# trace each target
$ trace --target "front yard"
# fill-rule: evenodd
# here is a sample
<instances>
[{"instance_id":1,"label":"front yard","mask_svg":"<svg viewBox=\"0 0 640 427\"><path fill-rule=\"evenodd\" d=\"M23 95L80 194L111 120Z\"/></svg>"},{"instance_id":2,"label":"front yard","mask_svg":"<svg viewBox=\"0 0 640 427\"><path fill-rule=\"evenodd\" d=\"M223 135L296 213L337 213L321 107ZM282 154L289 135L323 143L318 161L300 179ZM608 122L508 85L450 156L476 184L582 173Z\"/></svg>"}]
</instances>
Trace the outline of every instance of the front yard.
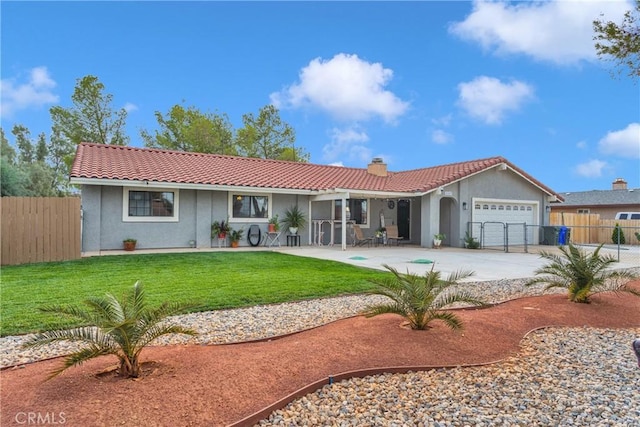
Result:
<instances>
[{"instance_id":1,"label":"front yard","mask_svg":"<svg viewBox=\"0 0 640 427\"><path fill-rule=\"evenodd\" d=\"M139 280L144 284L149 302L153 306L165 301L192 302L198 304L200 311L212 310L359 293L369 290L373 285L367 280L386 275L382 272L360 268L336 262L293 256L271 252L247 253L208 252L177 254L148 254L86 258L76 261L3 267L0 300L1 323L0 336L13 335L75 326L70 321L40 313L37 308L50 304L78 304L90 296L102 296L107 292L119 296Z\"/></svg>"}]
</instances>

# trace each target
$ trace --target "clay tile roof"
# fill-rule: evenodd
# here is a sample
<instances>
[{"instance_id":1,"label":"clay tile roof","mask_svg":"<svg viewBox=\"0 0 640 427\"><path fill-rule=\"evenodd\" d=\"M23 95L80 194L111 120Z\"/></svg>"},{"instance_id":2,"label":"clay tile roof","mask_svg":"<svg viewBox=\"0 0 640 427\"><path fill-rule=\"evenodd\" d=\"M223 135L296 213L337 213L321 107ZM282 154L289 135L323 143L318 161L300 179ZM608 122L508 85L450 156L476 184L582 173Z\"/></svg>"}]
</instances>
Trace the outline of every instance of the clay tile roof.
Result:
<instances>
[{"instance_id":1,"label":"clay tile roof","mask_svg":"<svg viewBox=\"0 0 640 427\"><path fill-rule=\"evenodd\" d=\"M399 172L389 172L386 177L377 176L369 173L366 168L353 168L254 158L150 149L88 143L82 143L78 147L71 173L71 179L104 179L229 186L315 191L339 189L370 191L424 193L501 164L507 165L550 194L554 192L503 158L496 157Z\"/></svg>"}]
</instances>

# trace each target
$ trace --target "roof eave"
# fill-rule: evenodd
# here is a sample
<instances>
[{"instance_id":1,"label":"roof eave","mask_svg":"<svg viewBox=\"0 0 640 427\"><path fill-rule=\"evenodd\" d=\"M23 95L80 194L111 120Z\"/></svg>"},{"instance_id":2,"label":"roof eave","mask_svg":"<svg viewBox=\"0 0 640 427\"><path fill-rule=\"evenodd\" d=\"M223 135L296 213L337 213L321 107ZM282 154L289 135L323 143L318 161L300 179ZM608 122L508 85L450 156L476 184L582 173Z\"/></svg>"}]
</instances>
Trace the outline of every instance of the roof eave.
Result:
<instances>
[{"instance_id":1,"label":"roof eave","mask_svg":"<svg viewBox=\"0 0 640 427\"><path fill-rule=\"evenodd\" d=\"M93 185L112 186L135 187L157 188L168 189L187 189L217 191L241 191L247 193L272 193L287 194L310 195L319 193L315 190L297 189L239 186L191 183L183 183L141 180L128 180L101 178L71 177L69 183L79 185Z\"/></svg>"}]
</instances>

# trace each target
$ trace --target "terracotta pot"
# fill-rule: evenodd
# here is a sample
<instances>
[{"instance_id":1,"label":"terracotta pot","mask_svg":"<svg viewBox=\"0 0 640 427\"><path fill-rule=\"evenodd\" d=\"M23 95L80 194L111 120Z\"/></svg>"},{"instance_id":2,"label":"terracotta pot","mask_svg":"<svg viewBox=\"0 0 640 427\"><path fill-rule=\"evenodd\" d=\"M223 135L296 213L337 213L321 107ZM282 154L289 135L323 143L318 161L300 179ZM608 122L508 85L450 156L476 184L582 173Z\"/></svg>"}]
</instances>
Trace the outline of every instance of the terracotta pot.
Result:
<instances>
[{"instance_id":1,"label":"terracotta pot","mask_svg":"<svg viewBox=\"0 0 640 427\"><path fill-rule=\"evenodd\" d=\"M136 246L136 243L134 242L123 242L125 252L126 251L134 251Z\"/></svg>"},{"instance_id":2,"label":"terracotta pot","mask_svg":"<svg viewBox=\"0 0 640 427\"><path fill-rule=\"evenodd\" d=\"M231 243L231 247L233 248L237 248L239 246L239 242L237 241L232 241Z\"/></svg>"},{"instance_id":3,"label":"terracotta pot","mask_svg":"<svg viewBox=\"0 0 640 427\"><path fill-rule=\"evenodd\" d=\"M275 224L273 224L269 223L268 226L268 231L271 233L275 232Z\"/></svg>"},{"instance_id":4,"label":"terracotta pot","mask_svg":"<svg viewBox=\"0 0 640 427\"><path fill-rule=\"evenodd\" d=\"M218 238L222 240L226 238L226 233L219 233L218 236Z\"/></svg>"}]
</instances>

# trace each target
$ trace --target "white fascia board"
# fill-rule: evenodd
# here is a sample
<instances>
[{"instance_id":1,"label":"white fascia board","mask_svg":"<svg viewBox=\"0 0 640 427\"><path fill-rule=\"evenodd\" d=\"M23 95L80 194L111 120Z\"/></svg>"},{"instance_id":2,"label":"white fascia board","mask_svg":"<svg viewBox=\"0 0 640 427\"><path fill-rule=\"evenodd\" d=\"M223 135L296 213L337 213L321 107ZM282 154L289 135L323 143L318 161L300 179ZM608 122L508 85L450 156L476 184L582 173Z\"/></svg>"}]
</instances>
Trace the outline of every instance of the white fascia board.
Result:
<instances>
[{"instance_id":1,"label":"white fascia board","mask_svg":"<svg viewBox=\"0 0 640 427\"><path fill-rule=\"evenodd\" d=\"M497 168L500 170L510 170L549 196L555 196L555 194L551 193L545 189L529 179L505 163L500 163L490 167L455 180L453 180L437 187L424 192L418 193L415 195L423 196L431 193L438 190L439 188L448 186L462 181L471 178L471 177L485 172L489 170Z\"/></svg>"},{"instance_id":2,"label":"white fascia board","mask_svg":"<svg viewBox=\"0 0 640 427\"><path fill-rule=\"evenodd\" d=\"M533 181L525 176L523 174L507 165L506 163L500 163L502 164L495 165L494 168L499 166L500 170L509 170L516 174L537 188L542 191L549 196L555 196L555 194L550 192Z\"/></svg>"},{"instance_id":3,"label":"white fascia board","mask_svg":"<svg viewBox=\"0 0 640 427\"><path fill-rule=\"evenodd\" d=\"M218 191L237 191L245 193L257 193L300 194L307 195L316 193L315 191L309 190L286 189L262 187L231 186L204 184L180 183L151 181L129 180L99 179L95 178L71 178L69 183L79 185L91 185L114 186L133 187L152 188L175 189L188 189Z\"/></svg>"},{"instance_id":4,"label":"white fascia board","mask_svg":"<svg viewBox=\"0 0 640 427\"><path fill-rule=\"evenodd\" d=\"M324 190L312 199L315 201L330 200L335 200L343 198L367 198L374 199L401 198L416 197L420 194L412 192L395 192L375 191L359 190L335 188L330 190Z\"/></svg>"},{"instance_id":5,"label":"white fascia board","mask_svg":"<svg viewBox=\"0 0 640 427\"><path fill-rule=\"evenodd\" d=\"M313 202L322 201L326 201L342 199L342 198L349 199L351 195L347 192L337 193L339 192L332 192L330 193L326 193L313 196L310 197L310 201L315 201Z\"/></svg>"}]
</instances>

